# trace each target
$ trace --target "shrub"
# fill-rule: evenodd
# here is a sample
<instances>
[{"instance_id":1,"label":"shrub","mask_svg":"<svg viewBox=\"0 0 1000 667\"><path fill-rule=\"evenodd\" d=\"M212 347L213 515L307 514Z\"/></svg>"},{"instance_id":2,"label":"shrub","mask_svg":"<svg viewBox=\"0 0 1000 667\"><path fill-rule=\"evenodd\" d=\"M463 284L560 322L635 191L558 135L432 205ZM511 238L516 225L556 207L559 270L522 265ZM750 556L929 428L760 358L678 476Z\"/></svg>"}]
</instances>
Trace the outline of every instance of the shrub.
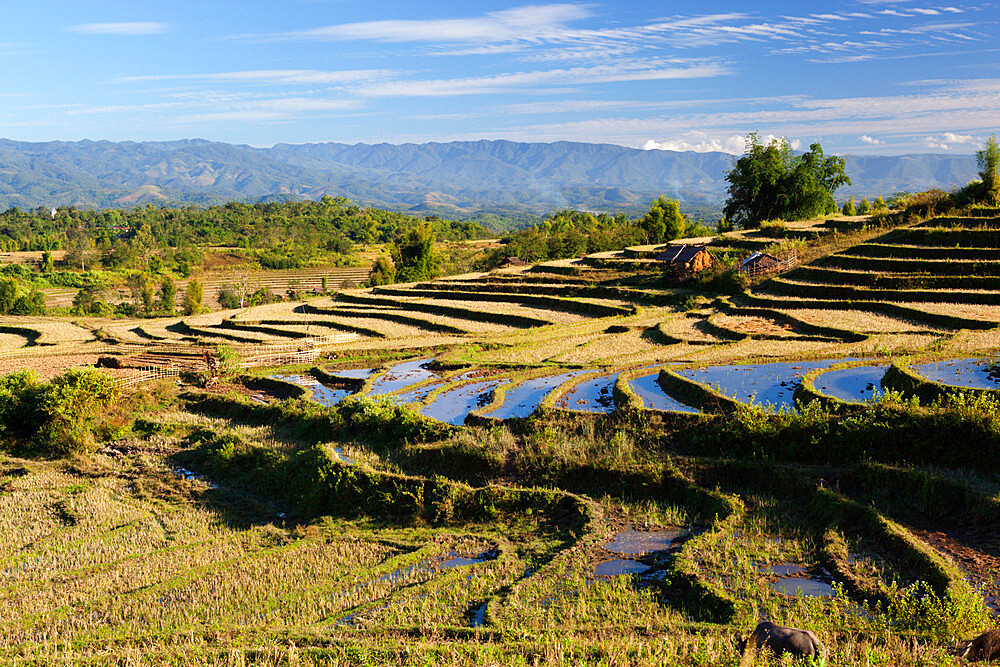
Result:
<instances>
[{"instance_id":1,"label":"shrub","mask_svg":"<svg viewBox=\"0 0 1000 667\"><path fill-rule=\"evenodd\" d=\"M94 428L108 413L119 397L118 389L112 377L95 369L73 369L47 383L39 383L32 371L22 371L0 379L0 435L10 444L60 455L86 453L92 450L95 442Z\"/></svg>"}]
</instances>

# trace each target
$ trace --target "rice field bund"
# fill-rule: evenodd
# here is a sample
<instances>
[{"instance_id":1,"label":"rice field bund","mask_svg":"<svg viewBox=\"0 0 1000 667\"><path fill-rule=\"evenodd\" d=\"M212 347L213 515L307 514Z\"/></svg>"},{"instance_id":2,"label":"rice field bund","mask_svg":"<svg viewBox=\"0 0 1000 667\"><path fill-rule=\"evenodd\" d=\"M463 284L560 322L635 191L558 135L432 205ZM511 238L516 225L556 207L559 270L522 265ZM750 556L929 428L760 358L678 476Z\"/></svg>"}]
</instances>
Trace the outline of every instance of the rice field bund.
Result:
<instances>
[{"instance_id":1,"label":"rice field bund","mask_svg":"<svg viewBox=\"0 0 1000 667\"><path fill-rule=\"evenodd\" d=\"M348 665L791 665L766 651L740 653L738 641L762 621L811 630L825 648L827 665L954 665L969 641L1000 623L1000 210L981 209L887 228L834 219L706 239L711 254L742 252L798 239L801 262L726 295L663 280L660 245L406 284L344 289L304 300L158 320L5 317L0 320L0 372L4 373L4 448L0 457L0 664ZM95 365L110 377L102 406L88 404L86 438L50 406ZM37 451L42 437L84 443L70 455Z\"/></svg>"}]
</instances>

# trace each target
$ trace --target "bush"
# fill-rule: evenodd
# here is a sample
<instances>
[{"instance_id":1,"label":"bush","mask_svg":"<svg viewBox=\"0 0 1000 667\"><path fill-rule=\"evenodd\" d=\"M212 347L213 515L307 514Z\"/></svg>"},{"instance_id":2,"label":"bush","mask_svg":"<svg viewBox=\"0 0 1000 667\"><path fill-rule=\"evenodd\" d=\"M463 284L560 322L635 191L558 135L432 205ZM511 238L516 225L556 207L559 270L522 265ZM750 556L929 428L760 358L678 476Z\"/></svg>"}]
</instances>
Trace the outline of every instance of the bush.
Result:
<instances>
[{"instance_id":1,"label":"bush","mask_svg":"<svg viewBox=\"0 0 1000 667\"><path fill-rule=\"evenodd\" d=\"M0 378L0 432L6 441L19 446L35 448L46 452L60 455L86 453L92 450L95 442L94 427L118 400L119 392L112 377L95 369L73 369L47 383L39 383L33 372L24 371Z\"/></svg>"}]
</instances>

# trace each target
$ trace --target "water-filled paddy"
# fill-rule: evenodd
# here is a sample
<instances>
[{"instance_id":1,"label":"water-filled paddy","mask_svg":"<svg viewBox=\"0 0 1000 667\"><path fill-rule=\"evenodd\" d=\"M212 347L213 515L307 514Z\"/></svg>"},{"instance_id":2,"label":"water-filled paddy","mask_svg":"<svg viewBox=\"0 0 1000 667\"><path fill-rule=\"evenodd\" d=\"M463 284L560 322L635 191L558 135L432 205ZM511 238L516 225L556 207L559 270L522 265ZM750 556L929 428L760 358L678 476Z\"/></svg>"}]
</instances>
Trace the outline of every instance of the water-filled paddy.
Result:
<instances>
[{"instance_id":1,"label":"water-filled paddy","mask_svg":"<svg viewBox=\"0 0 1000 667\"><path fill-rule=\"evenodd\" d=\"M618 377L618 373L606 376L602 376L582 382L576 386L569 392L558 400L557 407L574 411L588 412L609 413L615 410L613 394L613 387Z\"/></svg>"},{"instance_id":2,"label":"water-filled paddy","mask_svg":"<svg viewBox=\"0 0 1000 667\"><path fill-rule=\"evenodd\" d=\"M299 386L305 388L311 392L313 400L325 406L331 406L335 405L348 396L353 394L353 391L345 389L339 389L328 387L310 376L294 375L272 375L271 378Z\"/></svg>"},{"instance_id":3,"label":"water-filled paddy","mask_svg":"<svg viewBox=\"0 0 1000 667\"><path fill-rule=\"evenodd\" d=\"M864 402L872 399L881 391L881 382L889 365L878 365L876 366L862 366L851 368L837 369L825 372L818 376L814 382L814 386L820 393L840 400L852 402Z\"/></svg>"},{"instance_id":4,"label":"water-filled paddy","mask_svg":"<svg viewBox=\"0 0 1000 667\"><path fill-rule=\"evenodd\" d=\"M804 375L811 370L823 368L849 360L845 359L829 359L829 360L704 367L677 371L679 375L707 385L718 392L742 402L770 406L776 410L794 408L794 393Z\"/></svg>"},{"instance_id":5,"label":"water-filled paddy","mask_svg":"<svg viewBox=\"0 0 1000 667\"><path fill-rule=\"evenodd\" d=\"M545 396L564 382L587 371L580 370L553 376L548 376L527 380L516 387L507 391L502 405L484 416L499 419L523 418L531 415Z\"/></svg>"},{"instance_id":6,"label":"water-filled paddy","mask_svg":"<svg viewBox=\"0 0 1000 667\"><path fill-rule=\"evenodd\" d=\"M801 576L783 577L773 582L768 583L768 587L772 590L787 595L799 597L835 597L835 589L828 583L817 579Z\"/></svg>"},{"instance_id":7,"label":"water-filled paddy","mask_svg":"<svg viewBox=\"0 0 1000 667\"><path fill-rule=\"evenodd\" d=\"M397 391L404 388L433 378L436 374L424 367L433 360L426 358L406 361L393 366L383 375L373 382L369 394L373 396L381 395Z\"/></svg>"},{"instance_id":8,"label":"water-filled paddy","mask_svg":"<svg viewBox=\"0 0 1000 667\"><path fill-rule=\"evenodd\" d=\"M666 551L672 548L679 537L686 532L680 528L671 528L659 530L648 531L626 530L618 533L612 541L603 545L603 549L616 554L625 555L643 555L661 551Z\"/></svg>"},{"instance_id":9,"label":"water-filled paddy","mask_svg":"<svg viewBox=\"0 0 1000 667\"><path fill-rule=\"evenodd\" d=\"M642 574L651 569L651 567L637 561L626 559L614 559L598 563L595 567L595 576L602 577L607 577Z\"/></svg>"},{"instance_id":10,"label":"water-filled paddy","mask_svg":"<svg viewBox=\"0 0 1000 667\"><path fill-rule=\"evenodd\" d=\"M329 375L340 378L355 379L367 379L379 369L373 368L355 368L353 369L336 369L327 371Z\"/></svg>"},{"instance_id":11,"label":"water-filled paddy","mask_svg":"<svg viewBox=\"0 0 1000 667\"><path fill-rule=\"evenodd\" d=\"M1000 359L974 359L959 359L913 365L912 369L919 375L929 380L947 385L967 388L1000 390Z\"/></svg>"},{"instance_id":12,"label":"water-filled paddy","mask_svg":"<svg viewBox=\"0 0 1000 667\"><path fill-rule=\"evenodd\" d=\"M657 381L660 372L639 377L630 380L630 385L634 393L642 400L645 407L656 410L676 412L698 413L697 409L682 403L665 393Z\"/></svg>"},{"instance_id":13,"label":"water-filled paddy","mask_svg":"<svg viewBox=\"0 0 1000 667\"><path fill-rule=\"evenodd\" d=\"M502 378L497 378L468 384L443 392L435 400L421 410L423 415L454 425L463 425L469 412L490 403L493 389L506 380Z\"/></svg>"}]
</instances>

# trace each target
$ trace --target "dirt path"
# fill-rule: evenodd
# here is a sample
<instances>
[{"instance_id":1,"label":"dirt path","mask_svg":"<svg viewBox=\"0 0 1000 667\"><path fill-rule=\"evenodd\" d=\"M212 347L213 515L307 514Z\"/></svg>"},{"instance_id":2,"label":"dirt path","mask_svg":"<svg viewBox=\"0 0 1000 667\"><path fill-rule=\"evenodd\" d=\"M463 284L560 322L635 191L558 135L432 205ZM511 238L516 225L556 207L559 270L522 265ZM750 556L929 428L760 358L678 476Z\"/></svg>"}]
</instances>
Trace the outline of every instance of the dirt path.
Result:
<instances>
[{"instance_id":1,"label":"dirt path","mask_svg":"<svg viewBox=\"0 0 1000 667\"><path fill-rule=\"evenodd\" d=\"M933 528L924 528L910 527L915 536L924 541L939 553L949 556L966 574L971 583L982 593L987 604L995 614L1000 614L1000 536L991 532L960 527L947 529L947 532Z\"/></svg>"}]
</instances>

